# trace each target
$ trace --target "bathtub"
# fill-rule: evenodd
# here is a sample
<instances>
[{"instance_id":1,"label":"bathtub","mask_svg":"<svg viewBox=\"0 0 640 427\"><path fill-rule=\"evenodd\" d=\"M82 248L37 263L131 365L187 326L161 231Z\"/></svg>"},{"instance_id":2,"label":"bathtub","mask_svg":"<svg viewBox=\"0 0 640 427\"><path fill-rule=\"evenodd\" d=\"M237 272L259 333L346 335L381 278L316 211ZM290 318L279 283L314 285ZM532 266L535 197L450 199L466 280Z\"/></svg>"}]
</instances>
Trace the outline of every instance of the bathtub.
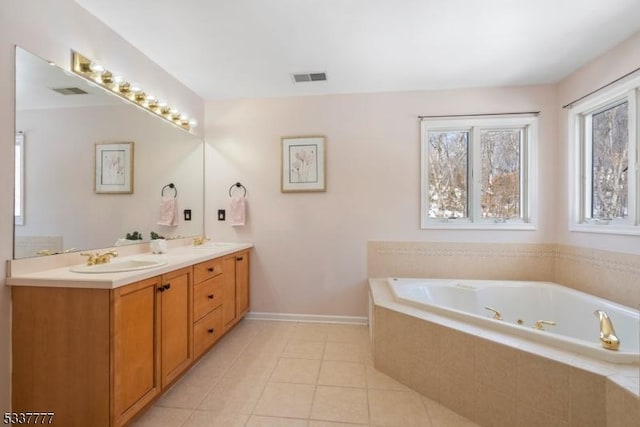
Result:
<instances>
[{"instance_id":1,"label":"bathtub","mask_svg":"<svg viewBox=\"0 0 640 427\"><path fill-rule=\"evenodd\" d=\"M434 313L553 346L579 354L614 363L638 363L640 359L640 314L637 310L552 283L541 282L437 279L404 279L388 278L387 282L396 301ZM602 348L599 339L599 320L594 314L594 310L604 310L610 318L620 342L619 350L615 351ZM551 321L556 325L543 324L544 330L534 329L534 323L540 320ZM494 313L484 307L490 307L500 312L503 320L494 320Z\"/></svg>"}]
</instances>

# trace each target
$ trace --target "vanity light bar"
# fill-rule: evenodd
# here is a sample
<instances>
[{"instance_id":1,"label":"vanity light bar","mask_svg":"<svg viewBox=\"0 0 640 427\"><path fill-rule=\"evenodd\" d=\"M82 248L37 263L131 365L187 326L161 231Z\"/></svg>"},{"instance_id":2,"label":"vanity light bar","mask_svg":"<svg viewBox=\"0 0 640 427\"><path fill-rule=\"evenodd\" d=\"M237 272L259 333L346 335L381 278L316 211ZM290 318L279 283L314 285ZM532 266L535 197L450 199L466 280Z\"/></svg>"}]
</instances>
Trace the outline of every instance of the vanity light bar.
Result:
<instances>
[{"instance_id":1,"label":"vanity light bar","mask_svg":"<svg viewBox=\"0 0 640 427\"><path fill-rule=\"evenodd\" d=\"M196 121L192 119L190 120L186 114L180 112L176 109L171 107L164 101L160 101L155 97L146 93L139 85L128 82L121 76L115 75L101 65L72 50L72 71L77 74L95 83L101 87L168 121L173 124L182 128L188 131L197 125Z\"/></svg>"}]
</instances>

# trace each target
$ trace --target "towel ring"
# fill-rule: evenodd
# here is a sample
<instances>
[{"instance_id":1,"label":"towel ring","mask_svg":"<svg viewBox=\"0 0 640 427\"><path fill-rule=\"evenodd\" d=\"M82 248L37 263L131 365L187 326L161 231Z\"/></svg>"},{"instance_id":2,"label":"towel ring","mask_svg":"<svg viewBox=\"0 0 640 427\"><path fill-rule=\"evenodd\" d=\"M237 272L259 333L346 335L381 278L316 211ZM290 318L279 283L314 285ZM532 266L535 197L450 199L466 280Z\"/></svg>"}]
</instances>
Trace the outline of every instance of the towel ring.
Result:
<instances>
[{"instance_id":1,"label":"towel ring","mask_svg":"<svg viewBox=\"0 0 640 427\"><path fill-rule=\"evenodd\" d=\"M169 188L174 190L175 192L174 198L177 198L177 189L173 183L171 183L164 186L161 191L161 196L164 196L164 193L165 189Z\"/></svg>"},{"instance_id":2,"label":"towel ring","mask_svg":"<svg viewBox=\"0 0 640 427\"><path fill-rule=\"evenodd\" d=\"M229 196L232 197L232 191L234 187L241 188L242 188L244 192L243 197L246 197L247 192L246 187L239 182L238 182L234 184L229 188Z\"/></svg>"}]
</instances>

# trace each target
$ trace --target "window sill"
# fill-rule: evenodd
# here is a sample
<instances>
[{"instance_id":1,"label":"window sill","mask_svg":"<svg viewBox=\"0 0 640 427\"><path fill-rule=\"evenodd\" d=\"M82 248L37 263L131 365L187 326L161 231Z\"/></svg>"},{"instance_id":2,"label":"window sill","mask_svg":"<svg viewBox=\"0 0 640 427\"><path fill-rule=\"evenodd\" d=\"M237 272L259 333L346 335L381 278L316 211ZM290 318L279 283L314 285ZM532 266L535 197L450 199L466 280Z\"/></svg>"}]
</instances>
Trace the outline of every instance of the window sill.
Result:
<instances>
[{"instance_id":1,"label":"window sill","mask_svg":"<svg viewBox=\"0 0 640 427\"><path fill-rule=\"evenodd\" d=\"M502 231L535 231L537 228L535 224L529 223L482 223L460 222L451 221L443 222L437 222L433 222L423 223L420 229L427 230L439 229L442 230L479 230Z\"/></svg>"},{"instance_id":2,"label":"window sill","mask_svg":"<svg viewBox=\"0 0 640 427\"><path fill-rule=\"evenodd\" d=\"M640 235L640 226L617 225L613 224L571 224L569 227L569 231L574 232L621 235Z\"/></svg>"}]
</instances>

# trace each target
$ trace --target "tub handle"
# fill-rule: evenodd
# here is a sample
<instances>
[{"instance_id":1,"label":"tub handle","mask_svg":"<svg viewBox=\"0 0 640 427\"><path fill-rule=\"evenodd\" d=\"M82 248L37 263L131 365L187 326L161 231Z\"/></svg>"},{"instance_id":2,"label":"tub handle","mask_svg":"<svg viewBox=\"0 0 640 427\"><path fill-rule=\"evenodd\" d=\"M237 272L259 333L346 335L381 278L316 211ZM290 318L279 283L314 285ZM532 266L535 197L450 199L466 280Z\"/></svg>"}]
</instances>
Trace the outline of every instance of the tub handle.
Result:
<instances>
[{"instance_id":1,"label":"tub handle","mask_svg":"<svg viewBox=\"0 0 640 427\"><path fill-rule=\"evenodd\" d=\"M501 313L497 310L491 307L487 306L485 306L484 309L488 310L494 313L493 318L493 319L497 320L501 320L503 319Z\"/></svg>"},{"instance_id":2,"label":"tub handle","mask_svg":"<svg viewBox=\"0 0 640 427\"><path fill-rule=\"evenodd\" d=\"M539 320L535 322L534 327L536 329L541 330L545 330L543 326L544 325L556 326L556 322L552 321L543 320Z\"/></svg>"}]
</instances>

